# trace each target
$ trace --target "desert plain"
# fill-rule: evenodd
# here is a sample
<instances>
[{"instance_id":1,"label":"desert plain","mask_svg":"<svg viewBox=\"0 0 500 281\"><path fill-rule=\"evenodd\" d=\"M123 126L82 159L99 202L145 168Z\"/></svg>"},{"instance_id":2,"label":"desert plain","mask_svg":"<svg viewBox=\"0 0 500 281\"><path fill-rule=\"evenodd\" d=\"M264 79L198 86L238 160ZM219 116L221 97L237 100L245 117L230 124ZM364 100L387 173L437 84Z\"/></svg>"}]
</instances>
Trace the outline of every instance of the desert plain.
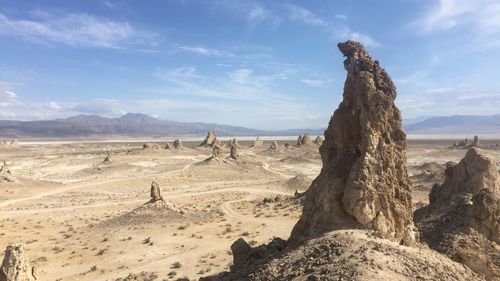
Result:
<instances>
[{"instance_id":1,"label":"desert plain","mask_svg":"<svg viewBox=\"0 0 500 281\"><path fill-rule=\"evenodd\" d=\"M270 149L273 138L267 138L262 144L256 145L248 139L239 141L237 160L230 157L230 145L222 146L219 159L211 159L213 149L208 146L199 147L202 140L192 139L183 142L183 148L173 149L172 140L71 141L20 141L17 145L0 147L0 160L4 161L16 181L0 183L0 248L12 243L23 244L39 280L114 280L127 277L131 273L149 275L155 273L158 280L193 280L227 270L232 262L230 245L239 238L243 238L251 245L267 244L275 237L286 239L302 213L302 192L306 191L322 167L318 144L296 145L296 139L277 138L278 149ZM445 165L448 161L459 162L468 150L450 147L456 139L410 139L406 151L415 209L428 204L428 196L433 184L443 182ZM153 181L159 184L164 201L160 205L150 201L150 189ZM497 162L500 158L500 149L494 146L499 140L480 140ZM165 150L167 141L171 147ZM229 143L229 138L221 141Z\"/></svg>"}]
</instances>

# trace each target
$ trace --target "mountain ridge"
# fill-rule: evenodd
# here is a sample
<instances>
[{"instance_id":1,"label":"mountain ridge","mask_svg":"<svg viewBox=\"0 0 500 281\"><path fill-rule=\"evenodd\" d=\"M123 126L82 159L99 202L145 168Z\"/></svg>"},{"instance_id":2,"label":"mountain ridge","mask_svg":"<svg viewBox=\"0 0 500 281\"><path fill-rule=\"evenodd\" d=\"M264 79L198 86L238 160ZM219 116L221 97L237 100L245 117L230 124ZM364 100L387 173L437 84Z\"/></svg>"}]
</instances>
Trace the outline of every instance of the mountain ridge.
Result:
<instances>
[{"instance_id":1,"label":"mountain ridge","mask_svg":"<svg viewBox=\"0 0 500 281\"><path fill-rule=\"evenodd\" d=\"M291 136L306 133L315 134L323 134L324 129L299 129L277 130L260 130L236 126L199 122L185 122L165 120L158 119L145 114L137 113L129 113L120 117L114 118L103 117L98 115L77 115L62 119L31 121L0 120L0 138L45 138L94 137L98 136L102 137L113 136L136 137L168 137L205 136L208 131L214 131L220 136L263 136L276 135Z\"/></svg>"}]
</instances>

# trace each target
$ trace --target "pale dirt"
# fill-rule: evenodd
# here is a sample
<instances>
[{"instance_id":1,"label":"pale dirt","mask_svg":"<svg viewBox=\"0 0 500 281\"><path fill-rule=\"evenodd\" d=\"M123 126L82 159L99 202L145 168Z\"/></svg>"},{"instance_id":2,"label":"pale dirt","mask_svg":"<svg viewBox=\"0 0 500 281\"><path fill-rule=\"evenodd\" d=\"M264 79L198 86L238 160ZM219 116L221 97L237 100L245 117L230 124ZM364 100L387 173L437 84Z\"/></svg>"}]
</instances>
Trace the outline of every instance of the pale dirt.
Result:
<instances>
[{"instance_id":1,"label":"pale dirt","mask_svg":"<svg viewBox=\"0 0 500 281\"><path fill-rule=\"evenodd\" d=\"M274 153L267 152L270 141L258 148L249 148L250 142L240 141L240 161L228 160L224 163L200 163L211 155L211 150L195 148L200 142L182 142L188 148L177 150L142 150L142 143L123 140L103 143L39 142L20 146L16 149L0 150L0 160L6 160L18 183L0 183L0 248L4 249L10 243L24 243L31 262L37 266L40 280L111 280L127 276L129 272L151 271L158 272L162 279L168 279L167 274L173 271L177 274L171 280L186 276L192 280L227 269L232 260L229 250L232 243L241 237L252 244L268 243L274 237L287 238L301 212L299 200L289 200L295 191L286 186L287 180L302 172L312 181L322 168L317 145L300 148L282 149ZM407 156L411 174L413 167L432 162L442 165L448 161L457 161L463 157L465 150L451 150L447 148L452 141L419 141L409 143ZM147 217L140 223L125 216L149 200L149 188L153 180L160 182L163 197L185 213L180 215L167 212ZM419 184L414 193L414 203L426 204L433 177L419 177ZM275 198L279 194L283 200L262 205L263 198ZM111 154L111 163L102 164L107 152ZM491 154L500 160L500 150L491 150ZM224 158L229 155L229 147L223 149ZM172 268L175 262L180 262L181 268ZM149 237L152 244L143 243Z\"/></svg>"}]
</instances>

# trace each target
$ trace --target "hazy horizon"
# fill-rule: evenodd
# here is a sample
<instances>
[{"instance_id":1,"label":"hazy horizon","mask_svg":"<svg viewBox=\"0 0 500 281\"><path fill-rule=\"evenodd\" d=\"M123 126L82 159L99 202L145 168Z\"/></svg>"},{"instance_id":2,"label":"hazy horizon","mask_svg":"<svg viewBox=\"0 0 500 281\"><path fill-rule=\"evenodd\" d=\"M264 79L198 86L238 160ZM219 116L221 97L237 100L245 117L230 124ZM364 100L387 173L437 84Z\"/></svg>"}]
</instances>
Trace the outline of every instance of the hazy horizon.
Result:
<instances>
[{"instance_id":1,"label":"hazy horizon","mask_svg":"<svg viewBox=\"0 0 500 281\"><path fill-rule=\"evenodd\" d=\"M397 103L405 120L448 115L491 115L500 113L500 80L496 63L500 58L500 15L496 1L434 0L423 3L418 1L385 1L376 5L359 5L346 1L325 2L315 1L206 1L190 0L152 1L145 5L125 1L99 0L83 2L2 0L0 11L0 50L3 56L0 66L0 119L33 120L63 118L80 114L96 114L108 117L117 117L130 112L147 114L165 120L214 123L266 130L297 128L324 128L340 100L345 77L341 55L336 46L337 42L352 39L360 41L390 74L398 89Z\"/></svg>"}]
</instances>

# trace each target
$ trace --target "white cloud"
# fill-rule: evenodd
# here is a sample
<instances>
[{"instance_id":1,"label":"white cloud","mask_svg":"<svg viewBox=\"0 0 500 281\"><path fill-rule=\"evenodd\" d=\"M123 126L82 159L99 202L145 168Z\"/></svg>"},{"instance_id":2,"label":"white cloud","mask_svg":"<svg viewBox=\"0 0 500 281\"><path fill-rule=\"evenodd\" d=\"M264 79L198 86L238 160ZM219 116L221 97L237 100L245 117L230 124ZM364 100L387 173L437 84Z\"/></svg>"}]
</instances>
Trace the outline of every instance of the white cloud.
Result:
<instances>
[{"instance_id":1,"label":"white cloud","mask_svg":"<svg viewBox=\"0 0 500 281\"><path fill-rule=\"evenodd\" d=\"M37 11L33 14L37 17L33 19L14 19L10 18L4 14L0 12L0 35L13 37L39 43L50 44L56 43L76 47L108 48L125 49L131 45L145 45L149 47L156 44L152 39L155 35L144 32L140 32L131 26L128 22L111 20L97 17L87 14L52 14L48 12L41 11Z\"/></svg>"},{"instance_id":2,"label":"white cloud","mask_svg":"<svg viewBox=\"0 0 500 281\"><path fill-rule=\"evenodd\" d=\"M302 79L301 82L311 87L318 87L324 85L324 81L315 79Z\"/></svg>"},{"instance_id":3,"label":"white cloud","mask_svg":"<svg viewBox=\"0 0 500 281\"><path fill-rule=\"evenodd\" d=\"M288 11L288 16L291 21L302 23L311 26L320 28L327 32L332 34L335 40L346 40L350 39L358 41L362 43L366 46L378 47L382 45L381 44L368 35L358 32L352 30L347 26L343 24L333 23L300 6L288 3L285 7ZM336 18L343 18L343 15L337 15Z\"/></svg>"},{"instance_id":4,"label":"white cloud","mask_svg":"<svg viewBox=\"0 0 500 281\"><path fill-rule=\"evenodd\" d=\"M315 14L308 10L299 6L293 4L289 4L285 7L287 8L289 12L289 16L292 21L296 21L304 23L308 25L314 26L325 27L329 25L327 22Z\"/></svg>"},{"instance_id":5,"label":"white cloud","mask_svg":"<svg viewBox=\"0 0 500 281\"><path fill-rule=\"evenodd\" d=\"M500 35L500 2L496 0L435 0L434 2L421 17L412 23L411 25L424 34L432 33L447 32L456 30L461 32L465 31L471 34L471 38L479 39L489 45L495 45L500 46L500 40L496 38Z\"/></svg>"},{"instance_id":6,"label":"white cloud","mask_svg":"<svg viewBox=\"0 0 500 281\"><path fill-rule=\"evenodd\" d=\"M3 99L15 99L17 98L17 94L11 91L7 90L3 92L0 92L0 97Z\"/></svg>"},{"instance_id":7,"label":"white cloud","mask_svg":"<svg viewBox=\"0 0 500 281\"><path fill-rule=\"evenodd\" d=\"M336 16L335 14L335 18L342 20L346 20L348 17L345 15L341 14L337 14Z\"/></svg>"},{"instance_id":8,"label":"white cloud","mask_svg":"<svg viewBox=\"0 0 500 281\"><path fill-rule=\"evenodd\" d=\"M430 116L463 115L476 115L474 114L487 115L498 114L498 108L500 108L500 92L486 89L477 85L465 83L461 84L456 84L442 85L435 87L429 86L404 92L400 91L400 94L396 100L396 102L406 118L412 118L420 116Z\"/></svg>"},{"instance_id":9,"label":"white cloud","mask_svg":"<svg viewBox=\"0 0 500 281\"><path fill-rule=\"evenodd\" d=\"M232 53L227 51L216 49L208 48L200 46L177 46L177 49L185 52L194 53L200 55L206 56L227 57L237 57Z\"/></svg>"}]
</instances>

